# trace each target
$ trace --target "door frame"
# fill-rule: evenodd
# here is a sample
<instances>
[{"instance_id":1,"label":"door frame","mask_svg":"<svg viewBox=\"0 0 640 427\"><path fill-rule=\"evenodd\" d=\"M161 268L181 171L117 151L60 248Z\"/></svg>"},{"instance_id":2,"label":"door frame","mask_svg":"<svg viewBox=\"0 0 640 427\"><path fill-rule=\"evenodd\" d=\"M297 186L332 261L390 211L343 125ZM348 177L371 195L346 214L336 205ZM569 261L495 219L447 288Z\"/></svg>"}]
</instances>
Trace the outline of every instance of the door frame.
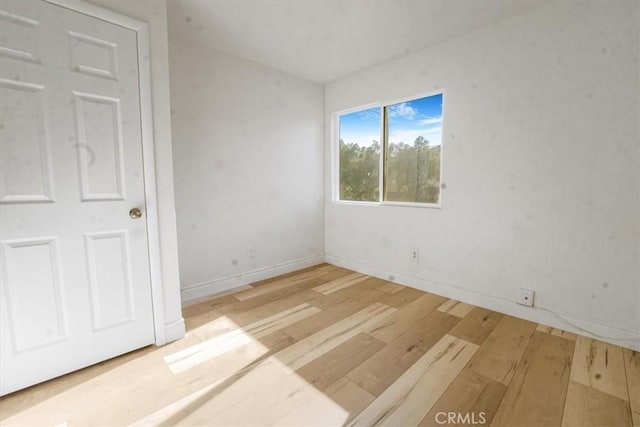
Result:
<instances>
[{"instance_id":1,"label":"door frame","mask_svg":"<svg viewBox=\"0 0 640 427\"><path fill-rule=\"evenodd\" d=\"M58 6L132 30L136 33L137 45L138 74L140 103L144 189L146 209L147 241L149 252L149 261L153 318L155 338L155 344L159 346L166 343L162 266L161 262L160 241L159 210L157 196L157 185L155 169L155 148L153 129L153 120L149 36L149 25L144 22L83 1L75 0L41 0L49 3Z\"/></svg>"}]
</instances>

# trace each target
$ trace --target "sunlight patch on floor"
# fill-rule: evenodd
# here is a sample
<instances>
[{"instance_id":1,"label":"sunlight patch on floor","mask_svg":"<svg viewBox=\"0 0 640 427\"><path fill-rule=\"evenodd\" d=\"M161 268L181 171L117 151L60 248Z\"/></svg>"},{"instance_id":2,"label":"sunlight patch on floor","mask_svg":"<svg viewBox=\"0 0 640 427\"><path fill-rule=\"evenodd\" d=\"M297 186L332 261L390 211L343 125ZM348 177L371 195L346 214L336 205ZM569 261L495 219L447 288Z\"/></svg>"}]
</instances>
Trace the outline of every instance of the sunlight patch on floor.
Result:
<instances>
[{"instance_id":1,"label":"sunlight patch on floor","mask_svg":"<svg viewBox=\"0 0 640 427\"><path fill-rule=\"evenodd\" d=\"M229 379L207 386L136 422L133 426L143 426L147 425L166 426L178 424L193 425L209 425L215 420L215 425L343 425L349 417L349 413L299 376L291 369L274 357L270 357L254 367L242 370Z\"/></svg>"},{"instance_id":2,"label":"sunlight patch on floor","mask_svg":"<svg viewBox=\"0 0 640 427\"><path fill-rule=\"evenodd\" d=\"M252 323L243 328L246 331L256 338L259 338L267 335L312 315L320 312L321 310L307 303L301 304L276 314Z\"/></svg>"},{"instance_id":3,"label":"sunlight patch on floor","mask_svg":"<svg viewBox=\"0 0 640 427\"><path fill-rule=\"evenodd\" d=\"M186 337L194 336L200 339L211 338L222 334L226 332L233 331L239 327L227 317L220 314L220 316L186 332Z\"/></svg>"},{"instance_id":4,"label":"sunlight patch on floor","mask_svg":"<svg viewBox=\"0 0 640 427\"><path fill-rule=\"evenodd\" d=\"M161 381L161 378L169 378L172 374L147 370L146 366L158 366L157 357L153 352L145 353L143 348L141 357L134 357L121 364L117 364L102 371L100 366L89 367L84 370L69 374L69 377L80 376L80 379L73 379L69 381L78 382L67 388L64 384L65 376L36 386L45 397L36 399L33 403L26 405L19 411L8 417L1 420L0 425L4 427L15 426L44 426L61 427L91 424L91 415L94 410L104 410L116 417L122 414L118 409L129 404L123 394L130 378L135 377L135 382L143 384L148 381ZM185 341L177 341L164 347L180 347ZM113 420L103 422L107 424L116 424ZM107 367L113 361L106 361ZM127 355L119 357L126 359ZM115 407L109 408L112 403Z\"/></svg>"},{"instance_id":5,"label":"sunlight patch on floor","mask_svg":"<svg viewBox=\"0 0 640 427\"><path fill-rule=\"evenodd\" d=\"M177 374L197 365L204 363L214 358L230 352L250 343L257 343L252 336L248 334L241 329L237 329L222 334L216 337L164 357L164 359L172 373ZM264 346L260 345L261 354L268 352L268 349Z\"/></svg>"},{"instance_id":6,"label":"sunlight patch on floor","mask_svg":"<svg viewBox=\"0 0 640 427\"><path fill-rule=\"evenodd\" d=\"M213 337L202 342L163 357L171 371L175 374L182 372L190 368L237 349L248 344L256 344L261 352L258 356L267 352L267 348L261 345L256 339L267 335L312 315L317 313L321 310L306 303L304 303L252 323L241 328L226 316L222 316L200 327Z\"/></svg>"}]
</instances>

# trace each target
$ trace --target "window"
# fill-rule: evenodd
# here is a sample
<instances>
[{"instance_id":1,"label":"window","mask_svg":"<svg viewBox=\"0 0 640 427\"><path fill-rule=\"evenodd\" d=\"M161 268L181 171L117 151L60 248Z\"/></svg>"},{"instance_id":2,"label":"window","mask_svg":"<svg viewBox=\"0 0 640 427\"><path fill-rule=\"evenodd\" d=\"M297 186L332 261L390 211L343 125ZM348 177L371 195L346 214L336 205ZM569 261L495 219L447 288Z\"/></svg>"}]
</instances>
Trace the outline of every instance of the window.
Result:
<instances>
[{"instance_id":1,"label":"window","mask_svg":"<svg viewBox=\"0 0 640 427\"><path fill-rule=\"evenodd\" d=\"M340 200L361 201L379 201L380 125L380 111L378 107L339 116L339 153L340 165L339 180L340 184L339 195Z\"/></svg>"},{"instance_id":2,"label":"window","mask_svg":"<svg viewBox=\"0 0 640 427\"><path fill-rule=\"evenodd\" d=\"M443 94L438 94L394 104L389 104L339 115L339 146L338 179L339 183L338 198L342 201L351 201L432 204L439 204L440 196ZM380 170L384 172L380 180Z\"/></svg>"}]
</instances>

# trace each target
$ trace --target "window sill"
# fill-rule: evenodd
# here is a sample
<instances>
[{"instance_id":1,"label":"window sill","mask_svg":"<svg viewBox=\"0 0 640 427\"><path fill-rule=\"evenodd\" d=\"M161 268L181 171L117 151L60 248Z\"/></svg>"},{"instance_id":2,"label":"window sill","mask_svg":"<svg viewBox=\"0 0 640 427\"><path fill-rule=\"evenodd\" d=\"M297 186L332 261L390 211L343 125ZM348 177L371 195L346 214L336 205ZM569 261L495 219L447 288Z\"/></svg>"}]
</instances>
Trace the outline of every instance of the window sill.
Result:
<instances>
[{"instance_id":1,"label":"window sill","mask_svg":"<svg viewBox=\"0 0 640 427\"><path fill-rule=\"evenodd\" d=\"M354 201L338 200L334 200L332 204L339 205L361 206L380 207L405 207L416 208L437 209L441 209L442 207L441 203L435 204L420 203L404 202L394 202L392 201L376 202Z\"/></svg>"},{"instance_id":2,"label":"window sill","mask_svg":"<svg viewBox=\"0 0 640 427\"><path fill-rule=\"evenodd\" d=\"M437 209L441 209L441 203L434 204L436 203L422 203L404 202L400 202L386 201L381 203L382 206L408 207L418 208Z\"/></svg>"},{"instance_id":3,"label":"window sill","mask_svg":"<svg viewBox=\"0 0 640 427\"><path fill-rule=\"evenodd\" d=\"M361 206L370 206L377 207L381 205L381 203L379 202L358 201L340 200L335 200L331 203L338 205L342 205Z\"/></svg>"}]
</instances>

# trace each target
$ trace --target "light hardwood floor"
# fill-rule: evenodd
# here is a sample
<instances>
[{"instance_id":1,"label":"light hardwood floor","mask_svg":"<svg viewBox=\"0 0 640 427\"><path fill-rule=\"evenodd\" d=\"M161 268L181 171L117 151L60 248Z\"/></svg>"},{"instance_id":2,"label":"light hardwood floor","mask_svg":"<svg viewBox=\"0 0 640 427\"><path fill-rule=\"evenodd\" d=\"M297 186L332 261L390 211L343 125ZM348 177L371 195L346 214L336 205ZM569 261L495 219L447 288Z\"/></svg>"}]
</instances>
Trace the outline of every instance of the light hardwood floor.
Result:
<instances>
[{"instance_id":1,"label":"light hardwood floor","mask_svg":"<svg viewBox=\"0 0 640 427\"><path fill-rule=\"evenodd\" d=\"M455 425L532 426L640 426L640 354L632 351L325 264L258 283L244 290L221 296L184 308L188 332L184 339L160 348L146 348L13 394L0 399L0 424L9 426L143 425L272 425L431 426L446 425L448 414L453 413Z\"/></svg>"}]
</instances>

